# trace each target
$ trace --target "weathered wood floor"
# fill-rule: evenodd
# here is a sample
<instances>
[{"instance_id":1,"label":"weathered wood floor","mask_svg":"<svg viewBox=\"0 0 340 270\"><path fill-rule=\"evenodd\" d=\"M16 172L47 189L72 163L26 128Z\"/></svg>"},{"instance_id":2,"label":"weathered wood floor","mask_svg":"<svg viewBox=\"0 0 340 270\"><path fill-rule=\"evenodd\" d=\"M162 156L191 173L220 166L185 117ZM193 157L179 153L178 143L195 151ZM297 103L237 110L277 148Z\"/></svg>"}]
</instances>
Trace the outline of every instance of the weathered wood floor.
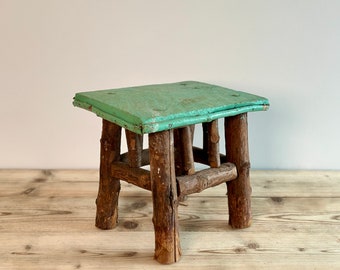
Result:
<instances>
[{"instance_id":1,"label":"weathered wood floor","mask_svg":"<svg viewBox=\"0 0 340 270\"><path fill-rule=\"evenodd\" d=\"M122 182L122 188L120 202L120 223L116 229L109 231L102 231L94 227L95 207L94 203L97 191L97 170L56 170L50 171L28 170L0 170L0 269L173 269L340 269L340 172L324 171L252 171L253 195L253 210L254 218L252 227L244 230L232 230L227 224L227 203L225 184L209 189L200 194L192 195L179 207L180 219L180 232L183 255L179 263L163 267L153 260L154 238L152 222L152 206L150 193Z\"/></svg>"}]
</instances>

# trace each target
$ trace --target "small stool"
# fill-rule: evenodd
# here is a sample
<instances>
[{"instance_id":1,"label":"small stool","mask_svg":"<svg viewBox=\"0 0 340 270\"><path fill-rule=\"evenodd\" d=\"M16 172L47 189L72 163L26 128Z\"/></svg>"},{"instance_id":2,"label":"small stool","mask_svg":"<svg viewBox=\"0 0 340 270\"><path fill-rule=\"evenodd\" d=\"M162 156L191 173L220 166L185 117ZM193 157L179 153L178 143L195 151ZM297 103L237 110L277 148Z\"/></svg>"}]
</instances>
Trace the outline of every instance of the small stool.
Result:
<instances>
[{"instance_id":1,"label":"small stool","mask_svg":"<svg viewBox=\"0 0 340 270\"><path fill-rule=\"evenodd\" d=\"M153 206L153 220L155 235L155 259L162 264L174 263L180 259L181 253L178 224L178 203L184 196L201 191L207 188L226 182L228 191L229 223L233 228L244 228L251 225L251 189L249 176L250 162L249 163L247 112L268 110L269 104L267 99L254 95L200 82L189 81L176 83L144 86L78 93L74 97L74 105L93 112L103 119L101 142L99 190L97 200L96 226L102 229L110 229L116 227L118 215L118 201L121 179L152 192ZM226 149L226 155L220 154L219 147L218 118L224 118ZM193 147L193 136L195 124L203 124L203 148ZM125 128L128 149L128 153L120 154L121 128ZM210 168L195 172L194 162L206 164ZM143 134L149 134L149 149L143 149ZM141 167L150 164L150 171Z\"/></svg>"}]
</instances>

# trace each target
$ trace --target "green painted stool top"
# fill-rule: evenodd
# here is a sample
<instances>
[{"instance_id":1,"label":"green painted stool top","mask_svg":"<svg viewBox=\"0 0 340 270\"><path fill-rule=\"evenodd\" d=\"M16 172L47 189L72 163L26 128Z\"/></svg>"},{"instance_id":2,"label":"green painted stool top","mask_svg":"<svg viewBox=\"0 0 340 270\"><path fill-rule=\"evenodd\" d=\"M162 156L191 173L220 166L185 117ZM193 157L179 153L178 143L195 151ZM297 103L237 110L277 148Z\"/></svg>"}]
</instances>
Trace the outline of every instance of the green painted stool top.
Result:
<instances>
[{"instance_id":1,"label":"green painted stool top","mask_svg":"<svg viewBox=\"0 0 340 270\"><path fill-rule=\"evenodd\" d=\"M268 110L269 102L266 98L243 92L237 91L222 87L194 81L186 81L186 82L141 86L125 88L94 91L77 93L74 98L74 105L96 113L98 116L115 123L138 134L151 133L214 120L247 112Z\"/></svg>"}]
</instances>

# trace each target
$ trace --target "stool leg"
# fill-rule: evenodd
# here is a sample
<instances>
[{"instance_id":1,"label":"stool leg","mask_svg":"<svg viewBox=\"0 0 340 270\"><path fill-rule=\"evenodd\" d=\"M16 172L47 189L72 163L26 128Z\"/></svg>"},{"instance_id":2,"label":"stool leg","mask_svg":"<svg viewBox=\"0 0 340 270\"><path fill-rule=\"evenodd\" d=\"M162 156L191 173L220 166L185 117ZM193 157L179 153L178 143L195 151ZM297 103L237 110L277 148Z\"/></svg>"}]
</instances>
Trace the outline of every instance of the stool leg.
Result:
<instances>
[{"instance_id":1,"label":"stool leg","mask_svg":"<svg viewBox=\"0 0 340 270\"><path fill-rule=\"evenodd\" d=\"M129 163L130 167L137 168L142 166L142 161L143 141L143 135L137 134L133 132L126 129L125 131L126 135L128 150Z\"/></svg>"},{"instance_id":2,"label":"stool leg","mask_svg":"<svg viewBox=\"0 0 340 270\"><path fill-rule=\"evenodd\" d=\"M120 189L120 180L112 176L111 167L112 162L119 160L120 156L121 127L115 124L103 119L101 142L100 161L100 175L98 196L96 202L97 206L96 221L96 226L101 229L111 229L116 226L118 217L118 200Z\"/></svg>"},{"instance_id":3,"label":"stool leg","mask_svg":"<svg viewBox=\"0 0 340 270\"><path fill-rule=\"evenodd\" d=\"M219 138L218 124L218 120L214 120L206 123L202 123L203 131L203 149L208 155L208 160L210 167L215 168L216 168L220 167L221 163L220 162L220 155L219 142L220 136Z\"/></svg>"},{"instance_id":4,"label":"stool leg","mask_svg":"<svg viewBox=\"0 0 340 270\"><path fill-rule=\"evenodd\" d=\"M226 149L227 161L235 164L238 172L238 177L233 181L227 181L229 214L229 224L234 228L245 228L250 226L252 217L251 210L251 190L249 172L250 167L248 143L248 133L247 114L245 113L234 116L225 118L225 131Z\"/></svg>"},{"instance_id":5,"label":"stool leg","mask_svg":"<svg viewBox=\"0 0 340 270\"><path fill-rule=\"evenodd\" d=\"M175 149L175 163L176 175L190 175L195 173L195 166L194 161L192 143L193 145L193 139L194 125L190 125L192 126L187 126L180 128L174 130L174 134L175 142L174 141Z\"/></svg>"},{"instance_id":6,"label":"stool leg","mask_svg":"<svg viewBox=\"0 0 340 270\"><path fill-rule=\"evenodd\" d=\"M195 167L194 163L193 150L192 146L193 142L192 128L191 126L188 126L181 128L181 141L183 153L184 166L185 174L187 175L191 175L195 173Z\"/></svg>"},{"instance_id":7,"label":"stool leg","mask_svg":"<svg viewBox=\"0 0 340 270\"><path fill-rule=\"evenodd\" d=\"M153 200L153 219L155 234L155 259L162 264L168 264L176 262L180 259L181 252L178 228L178 213L177 211L178 205L174 158L174 152L173 129L161 132L149 134L150 166L151 185Z\"/></svg>"},{"instance_id":8,"label":"stool leg","mask_svg":"<svg viewBox=\"0 0 340 270\"><path fill-rule=\"evenodd\" d=\"M185 174L184 165L183 155L182 142L181 133L179 128L173 130L174 136L174 147L175 165L175 170L176 176L184 175Z\"/></svg>"}]
</instances>

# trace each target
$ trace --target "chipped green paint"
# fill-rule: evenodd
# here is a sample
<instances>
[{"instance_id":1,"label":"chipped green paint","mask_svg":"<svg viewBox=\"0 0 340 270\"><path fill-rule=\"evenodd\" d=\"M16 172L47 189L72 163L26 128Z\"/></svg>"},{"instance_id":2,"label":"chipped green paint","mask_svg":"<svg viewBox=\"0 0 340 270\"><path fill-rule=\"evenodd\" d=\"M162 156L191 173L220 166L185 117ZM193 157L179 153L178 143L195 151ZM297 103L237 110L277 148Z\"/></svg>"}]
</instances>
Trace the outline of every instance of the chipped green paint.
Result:
<instances>
[{"instance_id":1,"label":"chipped green paint","mask_svg":"<svg viewBox=\"0 0 340 270\"><path fill-rule=\"evenodd\" d=\"M243 92L237 91L222 87L199 82L189 81L184 82L144 86L77 93L74 98L74 105L96 113L98 116L115 123L134 132L139 134L156 132L204 122L208 122L216 119L253 111L263 111L268 109L269 103L267 99L262 97Z\"/></svg>"}]
</instances>

